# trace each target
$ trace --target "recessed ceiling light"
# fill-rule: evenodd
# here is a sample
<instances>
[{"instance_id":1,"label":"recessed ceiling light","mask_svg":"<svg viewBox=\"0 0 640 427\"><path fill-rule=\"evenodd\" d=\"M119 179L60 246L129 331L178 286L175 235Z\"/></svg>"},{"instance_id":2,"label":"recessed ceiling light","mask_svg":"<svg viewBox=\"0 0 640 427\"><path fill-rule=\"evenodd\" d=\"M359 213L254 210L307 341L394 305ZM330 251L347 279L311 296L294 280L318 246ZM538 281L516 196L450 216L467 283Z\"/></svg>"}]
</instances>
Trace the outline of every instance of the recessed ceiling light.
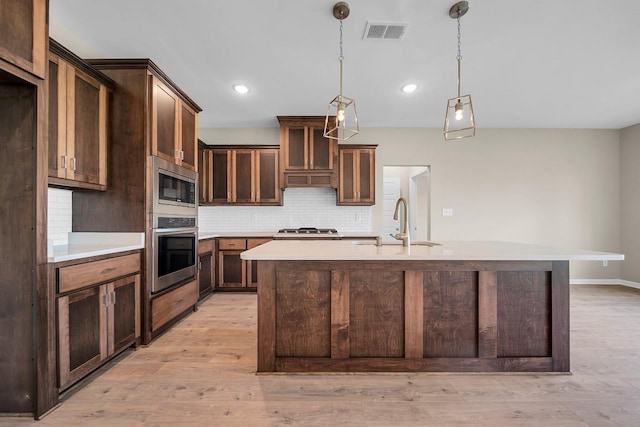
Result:
<instances>
[{"instance_id":1,"label":"recessed ceiling light","mask_svg":"<svg viewBox=\"0 0 640 427\"><path fill-rule=\"evenodd\" d=\"M414 92L417 88L417 85L412 83L408 83L410 84L406 84L401 87L402 92L406 93L410 93Z\"/></svg>"},{"instance_id":2,"label":"recessed ceiling light","mask_svg":"<svg viewBox=\"0 0 640 427\"><path fill-rule=\"evenodd\" d=\"M239 84L233 86L234 91L235 91L240 94L245 94L249 92L249 88L247 86Z\"/></svg>"}]
</instances>

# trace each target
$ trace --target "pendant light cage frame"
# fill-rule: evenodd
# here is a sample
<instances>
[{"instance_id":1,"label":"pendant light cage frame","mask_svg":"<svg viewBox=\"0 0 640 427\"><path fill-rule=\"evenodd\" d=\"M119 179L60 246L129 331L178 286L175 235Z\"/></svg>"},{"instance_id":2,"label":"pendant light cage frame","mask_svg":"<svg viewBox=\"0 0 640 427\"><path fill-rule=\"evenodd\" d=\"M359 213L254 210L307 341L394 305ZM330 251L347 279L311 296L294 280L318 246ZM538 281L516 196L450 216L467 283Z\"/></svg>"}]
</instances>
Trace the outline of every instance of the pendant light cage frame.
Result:
<instances>
[{"instance_id":1,"label":"pendant light cage frame","mask_svg":"<svg viewBox=\"0 0 640 427\"><path fill-rule=\"evenodd\" d=\"M452 140L475 136L475 131L476 127L473 107L470 94L465 95L461 95L461 40L460 17L464 16L468 11L468 1L459 1L452 6L449 11L449 16L453 19L457 19L457 36L458 40L457 61L457 96L448 100L446 112L443 132L445 140Z\"/></svg>"},{"instance_id":2,"label":"pendant light cage frame","mask_svg":"<svg viewBox=\"0 0 640 427\"><path fill-rule=\"evenodd\" d=\"M339 79L339 94L328 103L327 112L325 119L324 137L341 141L346 141L359 133L359 126L355 99L347 97L343 95L343 20L349 16L350 10L349 5L345 2L337 2L333 8L333 16L340 21L340 34Z\"/></svg>"}]
</instances>

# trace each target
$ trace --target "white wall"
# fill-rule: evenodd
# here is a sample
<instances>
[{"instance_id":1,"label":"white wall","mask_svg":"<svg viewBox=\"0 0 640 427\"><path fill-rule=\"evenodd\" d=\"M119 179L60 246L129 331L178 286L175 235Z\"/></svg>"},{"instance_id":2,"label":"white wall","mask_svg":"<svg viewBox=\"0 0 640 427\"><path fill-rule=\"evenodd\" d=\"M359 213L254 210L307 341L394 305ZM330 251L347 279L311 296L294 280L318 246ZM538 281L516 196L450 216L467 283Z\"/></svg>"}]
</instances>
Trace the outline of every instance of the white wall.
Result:
<instances>
[{"instance_id":1,"label":"white wall","mask_svg":"<svg viewBox=\"0 0 640 427\"><path fill-rule=\"evenodd\" d=\"M621 131L621 198L622 202L621 225L623 232L621 238L622 250L625 255L625 261L622 267L622 279L640 284L640 124L632 127L626 128Z\"/></svg>"},{"instance_id":2,"label":"white wall","mask_svg":"<svg viewBox=\"0 0 640 427\"><path fill-rule=\"evenodd\" d=\"M413 128L363 128L353 143L378 144L376 156L376 198L379 202L372 208L371 231L378 233L382 228L382 166L431 165L431 240L505 240L557 246L617 252L621 251L620 206L620 183L621 175L620 130L495 129L479 129L475 138L445 142L439 129ZM209 144L279 144L279 128L259 129L199 129L199 137ZM596 262L573 262L571 268L572 279L619 279L621 274L621 262L611 262L607 268ZM442 217L442 208L453 208L453 217Z\"/></svg>"}]
</instances>

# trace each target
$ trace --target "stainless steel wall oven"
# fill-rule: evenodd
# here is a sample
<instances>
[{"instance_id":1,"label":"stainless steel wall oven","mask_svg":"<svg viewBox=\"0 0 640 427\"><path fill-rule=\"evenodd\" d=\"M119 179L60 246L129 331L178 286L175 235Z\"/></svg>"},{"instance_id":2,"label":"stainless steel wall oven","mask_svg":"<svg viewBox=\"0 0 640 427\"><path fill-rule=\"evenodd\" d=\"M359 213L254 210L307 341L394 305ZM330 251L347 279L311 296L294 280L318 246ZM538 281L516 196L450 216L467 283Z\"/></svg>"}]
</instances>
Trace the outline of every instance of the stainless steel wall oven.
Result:
<instances>
[{"instance_id":1,"label":"stainless steel wall oven","mask_svg":"<svg viewBox=\"0 0 640 427\"><path fill-rule=\"evenodd\" d=\"M157 293L173 286L196 278L198 254L197 201L197 174L191 171L156 157L152 157L151 161L153 172L152 239L152 253L151 294Z\"/></svg>"}]
</instances>

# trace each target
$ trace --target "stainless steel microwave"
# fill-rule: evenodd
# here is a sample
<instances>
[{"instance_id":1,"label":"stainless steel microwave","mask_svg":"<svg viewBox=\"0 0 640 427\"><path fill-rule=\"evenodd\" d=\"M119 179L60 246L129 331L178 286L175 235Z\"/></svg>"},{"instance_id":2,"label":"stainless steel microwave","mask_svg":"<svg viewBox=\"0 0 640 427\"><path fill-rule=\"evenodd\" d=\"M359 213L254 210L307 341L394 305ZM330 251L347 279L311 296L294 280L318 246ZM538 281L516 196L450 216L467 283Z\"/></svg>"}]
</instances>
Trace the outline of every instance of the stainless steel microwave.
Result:
<instances>
[{"instance_id":1,"label":"stainless steel microwave","mask_svg":"<svg viewBox=\"0 0 640 427\"><path fill-rule=\"evenodd\" d=\"M154 214L164 214L186 216L195 216L194 212L197 210L197 173L167 161L158 157L152 156L153 180L153 205L152 210Z\"/></svg>"}]
</instances>

